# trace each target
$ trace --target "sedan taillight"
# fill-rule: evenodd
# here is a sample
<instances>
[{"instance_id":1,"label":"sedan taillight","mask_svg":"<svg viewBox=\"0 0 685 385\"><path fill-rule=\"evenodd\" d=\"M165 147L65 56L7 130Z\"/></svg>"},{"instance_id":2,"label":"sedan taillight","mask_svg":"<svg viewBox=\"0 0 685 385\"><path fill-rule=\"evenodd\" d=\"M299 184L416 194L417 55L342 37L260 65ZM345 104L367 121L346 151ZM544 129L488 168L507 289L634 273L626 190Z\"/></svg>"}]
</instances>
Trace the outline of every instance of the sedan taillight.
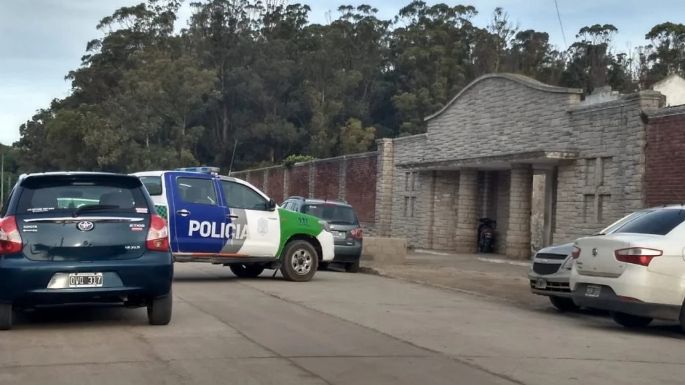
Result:
<instances>
[{"instance_id":1,"label":"sedan taillight","mask_svg":"<svg viewBox=\"0 0 685 385\"><path fill-rule=\"evenodd\" d=\"M153 251L169 251L169 242L168 238L169 234L166 221L161 217L157 215L151 215L150 226L147 236L146 243L146 249Z\"/></svg>"},{"instance_id":2,"label":"sedan taillight","mask_svg":"<svg viewBox=\"0 0 685 385\"><path fill-rule=\"evenodd\" d=\"M644 266L648 266L654 257L663 255L661 250L637 247L632 248L620 249L615 251L615 258L619 261Z\"/></svg>"},{"instance_id":3,"label":"sedan taillight","mask_svg":"<svg viewBox=\"0 0 685 385\"><path fill-rule=\"evenodd\" d=\"M0 219L0 255L15 254L21 252L22 248L22 240L17 226L15 216L9 216L4 218Z\"/></svg>"},{"instance_id":4,"label":"sedan taillight","mask_svg":"<svg viewBox=\"0 0 685 385\"><path fill-rule=\"evenodd\" d=\"M572 258L574 259L578 259L580 255L581 251L581 249L574 245L571 254Z\"/></svg>"}]
</instances>

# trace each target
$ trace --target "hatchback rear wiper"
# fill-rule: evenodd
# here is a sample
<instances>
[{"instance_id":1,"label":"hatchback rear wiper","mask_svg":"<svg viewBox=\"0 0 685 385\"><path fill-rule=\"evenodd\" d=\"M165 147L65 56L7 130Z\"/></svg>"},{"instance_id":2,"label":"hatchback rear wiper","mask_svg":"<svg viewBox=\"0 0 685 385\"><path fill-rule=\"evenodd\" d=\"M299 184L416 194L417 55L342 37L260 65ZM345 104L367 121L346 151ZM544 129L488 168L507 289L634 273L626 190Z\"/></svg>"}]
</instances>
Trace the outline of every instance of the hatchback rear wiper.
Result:
<instances>
[{"instance_id":1,"label":"hatchback rear wiper","mask_svg":"<svg viewBox=\"0 0 685 385\"><path fill-rule=\"evenodd\" d=\"M83 211L91 211L106 210L117 209L120 207L116 205L109 205L93 204L91 205L85 205L81 206L74 210L72 216L75 217L79 216Z\"/></svg>"}]
</instances>

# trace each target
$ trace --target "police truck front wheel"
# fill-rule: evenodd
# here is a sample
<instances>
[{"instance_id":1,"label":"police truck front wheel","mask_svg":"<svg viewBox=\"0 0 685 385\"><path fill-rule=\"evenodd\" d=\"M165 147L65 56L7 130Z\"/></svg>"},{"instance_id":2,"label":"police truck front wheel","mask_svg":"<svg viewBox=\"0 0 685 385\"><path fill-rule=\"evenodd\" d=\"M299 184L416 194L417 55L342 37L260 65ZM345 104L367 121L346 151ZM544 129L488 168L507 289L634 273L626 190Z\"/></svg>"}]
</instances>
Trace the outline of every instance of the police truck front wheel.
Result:
<instances>
[{"instance_id":1,"label":"police truck front wheel","mask_svg":"<svg viewBox=\"0 0 685 385\"><path fill-rule=\"evenodd\" d=\"M263 272L265 268L260 265L231 264L229 266L234 275L241 278L255 278L259 276Z\"/></svg>"},{"instance_id":2,"label":"police truck front wheel","mask_svg":"<svg viewBox=\"0 0 685 385\"><path fill-rule=\"evenodd\" d=\"M288 243L285 247L283 259L281 267L281 271L285 279L291 281L303 282L311 280L315 273L318 267L318 255L314 247L309 242L302 240L296 240Z\"/></svg>"}]
</instances>

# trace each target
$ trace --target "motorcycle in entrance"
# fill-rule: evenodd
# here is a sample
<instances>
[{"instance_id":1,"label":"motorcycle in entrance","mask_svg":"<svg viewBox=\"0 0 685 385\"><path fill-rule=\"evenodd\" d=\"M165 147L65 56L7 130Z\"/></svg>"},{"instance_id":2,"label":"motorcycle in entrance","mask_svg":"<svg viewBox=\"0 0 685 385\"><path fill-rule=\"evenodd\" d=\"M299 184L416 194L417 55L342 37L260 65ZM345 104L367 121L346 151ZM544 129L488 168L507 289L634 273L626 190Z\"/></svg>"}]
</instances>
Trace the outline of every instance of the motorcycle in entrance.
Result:
<instances>
[{"instance_id":1,"label":"motorcycle in entrance","mask_svg":"<svg viewBox=\"0 0 685 385\"><path fill-rule=\"evenodd\" d=\"M482 253L491 253L494 251L495 243L495 231L496 221L488 218L480 218L479 221L480 223L478 229L478 251Z\"/></svg>"}]
</instances>

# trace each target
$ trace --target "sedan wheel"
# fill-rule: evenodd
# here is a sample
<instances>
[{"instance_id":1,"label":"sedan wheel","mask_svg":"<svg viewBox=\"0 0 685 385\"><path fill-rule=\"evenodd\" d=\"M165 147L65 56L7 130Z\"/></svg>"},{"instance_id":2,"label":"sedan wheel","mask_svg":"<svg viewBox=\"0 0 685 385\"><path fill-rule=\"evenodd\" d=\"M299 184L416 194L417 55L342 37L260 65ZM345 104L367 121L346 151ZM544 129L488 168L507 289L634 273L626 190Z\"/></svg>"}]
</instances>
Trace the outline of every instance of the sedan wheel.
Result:
<instances>
[{"instance_id":1,"label":"sedan wheel","mask_svg":"<svg viewBox=\"0 0 685 385\"><path fill-rule=\"evenodd\" d=\"M612 313L612 317L616 323L628 328L640 328L648 326L652 322L652 318L633 315L625 313L620 312Z\"/></svg>"}]
</instances>

